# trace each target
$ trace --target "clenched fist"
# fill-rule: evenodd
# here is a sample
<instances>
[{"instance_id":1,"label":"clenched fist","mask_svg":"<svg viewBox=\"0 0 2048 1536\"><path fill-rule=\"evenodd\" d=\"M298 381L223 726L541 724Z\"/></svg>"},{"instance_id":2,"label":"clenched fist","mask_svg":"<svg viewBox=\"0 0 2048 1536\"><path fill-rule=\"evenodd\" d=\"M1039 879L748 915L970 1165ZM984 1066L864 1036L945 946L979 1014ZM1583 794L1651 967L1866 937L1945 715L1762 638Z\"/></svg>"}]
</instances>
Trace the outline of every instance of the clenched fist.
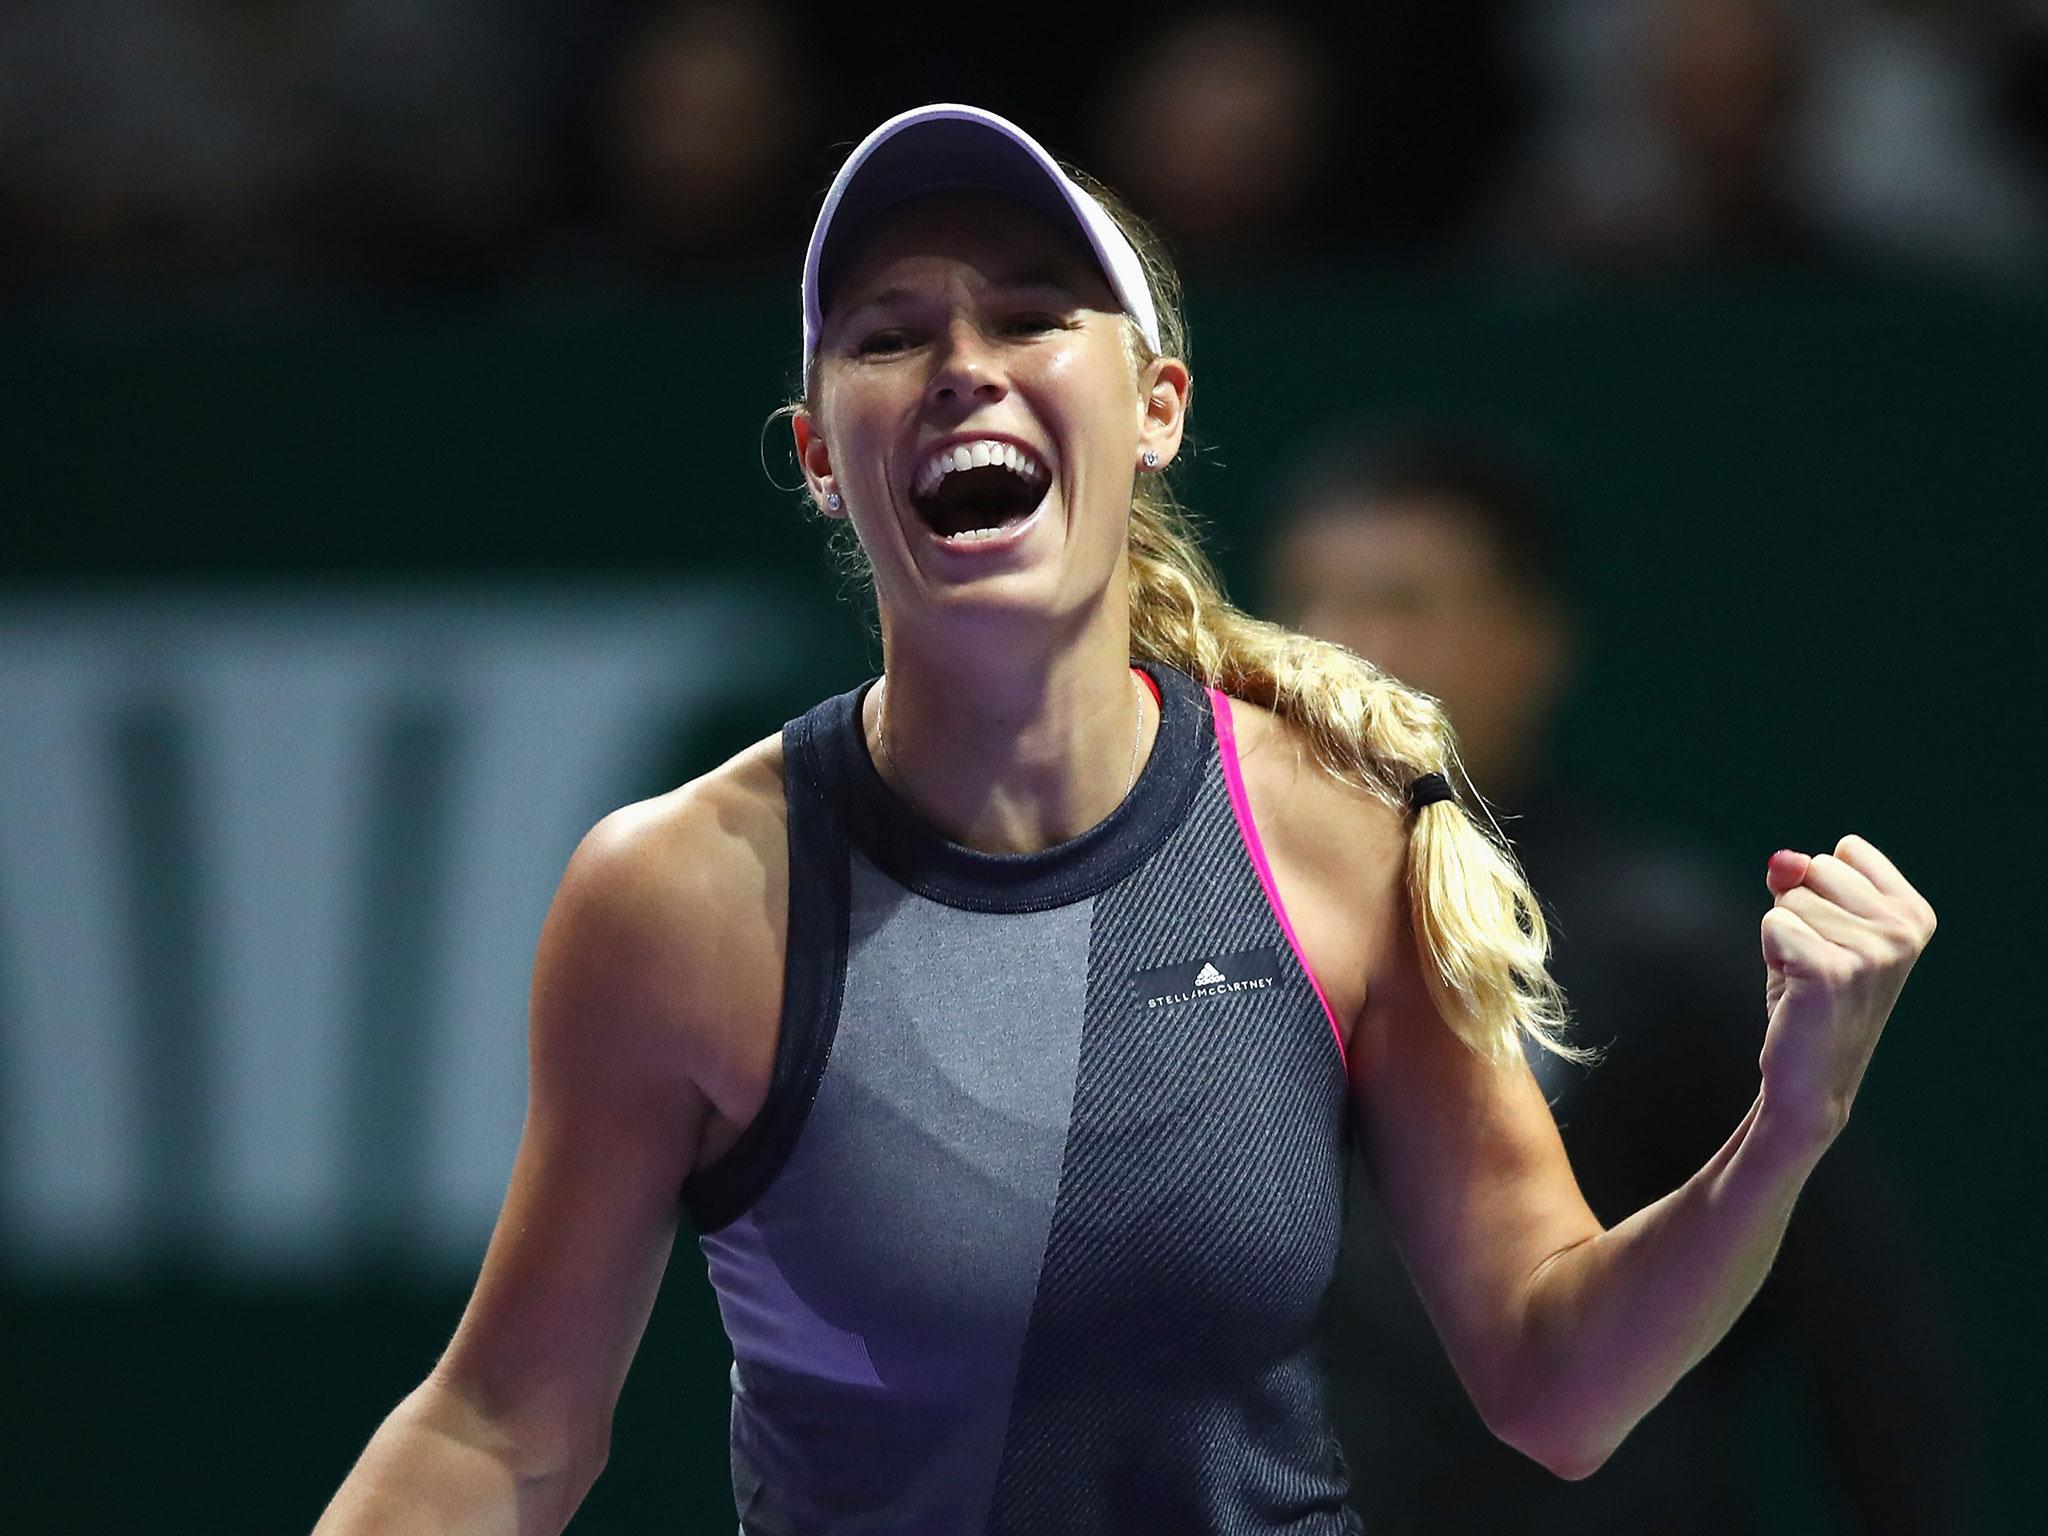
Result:
<instances>
[{"instance_id":1,"label":"clenched fist","mask_svg":"<svg viewBox=\"0 0 2048 1536\"><path fill-rule=\"evenodd\" d=\"M1762 920L1762 947L1767 970L1768 1021L1761 1058L1764 1110L1774 1122L1795 1126L1824 1145L1840 1132L1879 1037L1911 969L1936 928L1935 911L1881 851L1862 837L1843 837L1831 855L1781 850L1768 861L1766 881L1775 903Z\"/></svg>"}]
</instances>

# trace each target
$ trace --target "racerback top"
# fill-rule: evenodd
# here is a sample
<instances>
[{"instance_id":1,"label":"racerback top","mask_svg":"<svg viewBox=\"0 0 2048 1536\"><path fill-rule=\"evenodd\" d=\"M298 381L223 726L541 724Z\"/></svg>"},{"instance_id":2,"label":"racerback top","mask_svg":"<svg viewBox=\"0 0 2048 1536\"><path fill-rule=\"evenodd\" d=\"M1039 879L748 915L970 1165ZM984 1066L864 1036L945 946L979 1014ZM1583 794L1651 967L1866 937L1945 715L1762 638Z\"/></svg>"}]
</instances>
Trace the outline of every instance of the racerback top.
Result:
<instances>
[{"instance_id":1,"label":"racerback top","mask_svg":"<svg viewBox=\"0 0 2048 1536\"><path fill-rule=\"evenodd\" d=\"M1072 841L1029 855L992 855L950 843L925 825L880 779L860 733L861 687L816 706L784 729L790 877L785 989L770 1093L734 1147L683 1185L732 1347L731 1472L743 1536L964 1536L1359 1532L1324 1401L1316 1338L1342 1229L1347 1101L1341 1039L1278 902L1238 776L1228 700L1174 669L1146 662L1162 719L1148 764L1118 810Z\"/></svg>"}]
</instances>

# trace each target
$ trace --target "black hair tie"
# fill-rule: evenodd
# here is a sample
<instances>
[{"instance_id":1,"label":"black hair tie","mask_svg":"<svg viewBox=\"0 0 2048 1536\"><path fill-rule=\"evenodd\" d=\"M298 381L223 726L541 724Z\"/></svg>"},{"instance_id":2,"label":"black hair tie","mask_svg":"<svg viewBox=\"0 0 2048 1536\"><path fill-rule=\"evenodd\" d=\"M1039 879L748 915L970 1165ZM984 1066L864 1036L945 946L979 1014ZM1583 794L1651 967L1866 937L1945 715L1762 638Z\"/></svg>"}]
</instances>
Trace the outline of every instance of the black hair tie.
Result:
<instances>
[{"instance_id":1,"label":"black hair tie","mask_svg":"<svg viewBox=\"0 0 2048 1536\"><path fill-rule=\"evenodd\" d=\"M1411 783L1407 793L1407 804L1411 810L1418 811L1428 805L1443 800L1455 800L1455 792L1443 775L1431 771L1420 776Z\"/></svg>"}]
</instances>

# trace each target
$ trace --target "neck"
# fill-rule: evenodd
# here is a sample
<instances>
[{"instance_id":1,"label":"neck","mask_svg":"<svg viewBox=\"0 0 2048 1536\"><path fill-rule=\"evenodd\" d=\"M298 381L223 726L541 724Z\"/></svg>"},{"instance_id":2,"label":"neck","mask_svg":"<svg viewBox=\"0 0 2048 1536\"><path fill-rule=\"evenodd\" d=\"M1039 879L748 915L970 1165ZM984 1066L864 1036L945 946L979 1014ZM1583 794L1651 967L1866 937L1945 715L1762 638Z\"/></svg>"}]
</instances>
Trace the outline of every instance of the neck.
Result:
<instances>
[{"instance_id":1,"label":"neck","mask_svg":"<svg viewBox=\"0 0 2048 1536\"><path fill-rule=\"evenodd\" d=\"M1136 767L1140 771L1158 722L1150 694L1129 672L1128 627L1122 624L1038 655L991 634L982 644L956 645L941 656L884 631L885 685L869 691L862 723L877 770L929 825L954 842L989 853L1032 853L1069 840L1106 818L1123 801Z\"/></svg>"}]
</instances>

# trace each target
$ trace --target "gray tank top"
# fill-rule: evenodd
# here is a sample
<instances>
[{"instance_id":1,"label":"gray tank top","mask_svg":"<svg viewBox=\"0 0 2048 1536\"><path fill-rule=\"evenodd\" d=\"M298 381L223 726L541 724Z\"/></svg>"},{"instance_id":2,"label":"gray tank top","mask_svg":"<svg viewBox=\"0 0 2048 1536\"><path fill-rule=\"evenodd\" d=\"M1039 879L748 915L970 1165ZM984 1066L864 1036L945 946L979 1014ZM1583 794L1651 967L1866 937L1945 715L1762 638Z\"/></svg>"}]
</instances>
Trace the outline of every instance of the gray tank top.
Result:
<instances>
[{"instance_id":1,"label":"gray tank top","mask_svg":"<svg viewBox=\"0 0 2048 1536\"><path fill-rule=\"evenodd\" d=\"M731 1150L683 1186L732 1346L732 1479L744 1536L1177 1533L1359 1532L1324 1402L1315 1342L1341 1230L1348 1106L1341 1041L1279 905L1239 781L1227 700L1172 668L1146 663L1162 712L1153 755L1122 806L1079 838L1033 855L990 855L949 843L925 826L880 780L859 731L862 687L823 703L784 728L790 883L786 984L772 1083L765 1105Z\"/></svg>"}]
</instances>

